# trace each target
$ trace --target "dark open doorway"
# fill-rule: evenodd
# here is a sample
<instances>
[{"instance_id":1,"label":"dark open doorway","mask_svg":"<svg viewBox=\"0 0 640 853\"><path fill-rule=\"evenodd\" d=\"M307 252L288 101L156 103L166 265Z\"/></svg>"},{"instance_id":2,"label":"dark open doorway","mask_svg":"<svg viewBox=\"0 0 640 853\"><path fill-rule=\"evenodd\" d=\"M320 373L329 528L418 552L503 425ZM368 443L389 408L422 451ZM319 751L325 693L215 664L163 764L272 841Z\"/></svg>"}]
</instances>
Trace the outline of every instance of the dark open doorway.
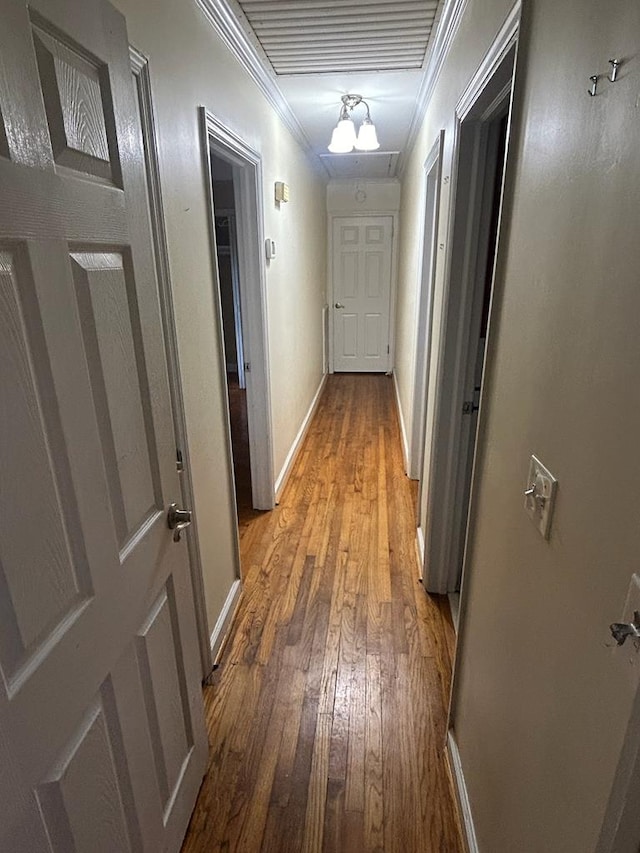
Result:
<instances>
[{"instance_id":1,"label":"dark open doorway","mask_svg":"<svg viewBox=\"0 0 640 853\"><path fill-rule=\"evenodd\" d=\"M239 525L249 515L253 514L253 499L251 473L251 453L248 427L243 322L240 292L240 267L238 259L236 192L232 165L211 150L210 155L217 257L228 394L233 467Z\"/></svg>"}]
</instances>

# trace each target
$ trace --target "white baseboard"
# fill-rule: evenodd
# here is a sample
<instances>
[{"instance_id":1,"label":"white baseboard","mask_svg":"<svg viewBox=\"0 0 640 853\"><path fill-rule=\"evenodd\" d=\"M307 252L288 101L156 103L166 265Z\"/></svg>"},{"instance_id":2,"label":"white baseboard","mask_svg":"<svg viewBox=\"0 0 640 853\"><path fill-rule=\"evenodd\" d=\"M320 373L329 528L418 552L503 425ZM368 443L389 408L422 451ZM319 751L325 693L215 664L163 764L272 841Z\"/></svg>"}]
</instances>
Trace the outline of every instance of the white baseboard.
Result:
<instances>
[{"instance_id":1,"label":"white baseboard","mask_svg":"<svg viewBox=\"0 0 640 853\"><path fill-rule=\"evenodd\" d=\"M403 452L403 456L405 473L409 474L409 452L407 434L403 414L395 370L392 374L395 392L398 416L400 426Z\"/></svg>"},{"instance_id":2,"label":"white baseboard","mask_svg":"<svg viewBox=\"0 0 640 853\"><path fill-rule=\"evenodd\" d=\"M235 612L242 588L241 580L237 578L232 585L226 599L210 637L210 645L212 654L212 658L215 662L233 617Z\"/></svg>"},{"instance_id":3,"label":"white baseboard","mask_svg":"<svg viewBox=\"0 0 640 853\"><path fill-rule=\"evenodd\" d=\"M420 580L423 580L424 574L424 559L425 549L424 534L422 529L419 525L416 529L415 545L419 568L419 574Z\"/></svg>"},{"instance_id":4,"label":"white baseboard","mask_svg":"<svg viewBox=\"0 0 640 853\"><path fill-rule=\"evenodd\" d=\"M294 463L296 456L305 437L314 414L316 410L327 379L327 374L324 374L308 411L295 438L275 483L276 504L278 502Z\"/></svg>"},{"instance_id":5,"label":"white baseboard","mask_svg":"<svg viewBox=\"0 0 640 853\"><path fill-rule=\"evenodd\" d=\"M461 814L468 853L479 853L479 849L465 780L460 755L455 738L455 734L453 729L448 730L447 746L459 809Z\"/></svg>"},{"instance_id":6,"label":"white baseboard","mask_svg":"<svg viewBox=\"0 0 640 853\"><path fill-rule=\"evenodd\" d=\"M460 603L460 592L449 592L448 597L450 610L456 633L458 635L459 627Z\"/></svg>"}]
</instances>

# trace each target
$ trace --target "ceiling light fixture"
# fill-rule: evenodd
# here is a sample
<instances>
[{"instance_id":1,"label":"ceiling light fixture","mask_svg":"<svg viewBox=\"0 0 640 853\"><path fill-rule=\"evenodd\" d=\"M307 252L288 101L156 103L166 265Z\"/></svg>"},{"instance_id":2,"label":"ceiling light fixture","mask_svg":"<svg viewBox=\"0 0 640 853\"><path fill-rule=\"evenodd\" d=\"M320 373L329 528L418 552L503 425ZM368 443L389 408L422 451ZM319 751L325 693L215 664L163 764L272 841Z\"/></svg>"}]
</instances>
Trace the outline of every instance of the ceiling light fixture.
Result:
<instances>
[{"instance_id":1,"label":"ceiling light fixture","mask_svg":"<svg viewBox=\"0 0 640 853\"><path fill-rule=\"evenodd\" d=\"M333 131L328 150L333 153L350 153L354 148L360 151L370 151L377 150L380 146L377 136L375 126L372 121L368 104L363 99L361 95L353 94L342 95L342 106L337 125ZM366 107L366 116L363 120L357 135L354 124L350 114L360 103Z\"/></svg>"}]
</instances>

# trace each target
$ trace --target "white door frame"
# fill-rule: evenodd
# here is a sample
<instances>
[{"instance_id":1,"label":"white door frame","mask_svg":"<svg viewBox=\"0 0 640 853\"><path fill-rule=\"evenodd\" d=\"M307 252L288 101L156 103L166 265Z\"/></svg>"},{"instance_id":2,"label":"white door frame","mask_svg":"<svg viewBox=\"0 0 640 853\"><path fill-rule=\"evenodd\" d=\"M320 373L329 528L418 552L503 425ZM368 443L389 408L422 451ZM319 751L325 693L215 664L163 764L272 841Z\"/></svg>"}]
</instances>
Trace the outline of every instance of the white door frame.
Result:
<instances>
[{"instance_id":1,"label":"white door frame","mask_svg":"<svg viewBox=\"0 0 640 853\"><path fill-rule=\"evenodd\" d=\"M330 214L327 221L328 234L327 239L328 252L327 269L327 298L329 315L328 330L328 373L334 374L334 323L333 314L335 302L333 268L333 252L334 248L333 233L333 224L336 219L355 218L367 219L371 218L390 217L392 221L391 250L391 276L389 300L389 353L387 375L392 373L395 362L395 320L398 260L397 253L398 211L390 210L377 210L367 211L346 209L341 211Z\"/></svg>"},{"instance_id":2,"label":"white door frame","mask_svg":"<svg viewBox=\"0 0 640 853\"><path fill-rule=\"evenodd\" d=\"M431 342L431 330L437 251L437 241L442 170L442 157L445 131L441 130L428 155L423 166L424 176L423 194L424 224L421 239L418 308L416 319L413 406L409 458L409 478L419 480L417 508L419 522L425 448L427 396Z\"/></svg>"},{"instance_id":3,"label":"white door frame","mask_svg":"<svg viewBox=\"0 0 640 853\"><path fill-rule=\"evenodd\" d=\"M273 469L272 413L271 406L265 263L262 250L264 245L262 160L260 154L252 148L239 136L224 125L204 107L199 108L207 196L209 200L210 232L213 263L216 257L214 209L209 152L212 150L232 165L235 199L243 338L244 356L251 369L246 370L247 412L250 452L253 506L257 509L268 510L275 506L275 485ZM218 275L215 284L218 303L220 345L223 349L221 309ZM235 497L230 432L229 428L228 445L230 468L231 490ZM226 370L221 380L226 389ZM228 400L224 400L228 419L229 423Z\"/></svg>"},{"instance_id":4,"label":"white door frame","mask_svg":"<svg viewBox=\"0 0 640 853\"><path fill-rule=\"evenodd\" d=\"M461 492L460 464L463 451L466 465L466 448L462 447L463 432L462 413L470 357L469 336L476 292L476 254L482 222L478 200L484 184L488 127L502 108L512 89L516 44L519 26L520 7L517 3L457 105L455 115L452 168L452 188L449 212L445 286L441 316L433 319L440 327L439 348L435 355L436 389L431 420L433 425L432 438L426 451L429 456L429 469L423 574L425 586L429 592L442 594L454 591L463 555L459 536Z\"/></svg>"},{"instance_id":5,"label":"white door frame","mask_svg":"<svg viewBox=\"0 0 640 853\"><path fill-rule=\"evenodd\" d=\"M182 455L182 468L180 477L182 505L192 509L192 523L186 535L193 592L202 675L203 680L211 673L213 662L207 619L201 555L199 544L197 511L194 496L182 384L182 376L180 368L165 222L164 217L155 120L148 58L130 45L130 58L139 104L149 195L149 208L165 346L177 452Z\"/></svg>"},{"instance_id":6,"label":"white door frame","mask_svg":"<svg viewBox=\"0 0 640 853\"><path fill-rule=\"evenodd\" d=\"M638 798L640 794L640 689L636 689L633 704L602 825L601 832L595 853L637 853L640 842L640 813L638 809ZM614 654L628 657L627 646L623 650L615 649ZM626 671L624 676L629 677Z\"/></svg>"}]
</instances>

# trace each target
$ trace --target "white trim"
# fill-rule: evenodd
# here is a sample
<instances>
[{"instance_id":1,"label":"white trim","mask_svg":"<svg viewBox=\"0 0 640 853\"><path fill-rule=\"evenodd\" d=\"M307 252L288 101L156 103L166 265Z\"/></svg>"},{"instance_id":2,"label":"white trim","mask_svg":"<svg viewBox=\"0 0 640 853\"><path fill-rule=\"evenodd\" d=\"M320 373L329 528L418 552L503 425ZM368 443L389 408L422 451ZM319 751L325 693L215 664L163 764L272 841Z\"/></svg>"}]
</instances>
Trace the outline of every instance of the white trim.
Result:
<instances>
[{"instance_id":1,"label":"white trim","mask_svg":"<svg viewBox=\"0 0 640 853\"><path fill-rule=\"evenodd\" d=\"M450 611L456 634L458 633L460 612L460 593L456 592L450 592L447 597L448 597Z\"/></svg>"},{"instance_id":2,"label":"white trim","mask_svg":"<svg viewBox=\"0 0 640 853\"><path fill-rule=\"evenodd\" d=\"M281 495L289 476L298 453L306 435L317 408L328 376L324 374L307 413L293 442L280 472L275 482L275 486L276 502L279 502Z\"/></svg>"},{"instance_id":3,"label":"white trim","mask_svg":"<svg viewBox=\"0 0 640 853\"><path fill-rule=\"evenodd\" d=\"M423 486L427 400L431 354L432 320L435 291L435 278L438 256L437 249L445 130L441 130L428 155L423 166L423 201L421 205L423 223L420 234L419 267L417 286L417 306L415 326L413 375L413 398L409 452L409 477L420 481L417 512L419 517ZM430 199L430 178L433 186L433 197Z\"/></svg>"},{"instance_id":4,"label":"white trim","mask_svg":"<svg viewBox=\"0 0 640 853\"><path fill-rule=\"evenodd\" d=\"M328 255L326 268L327 284L328 326L328 374L334 374L334 330L333 313L334 301L333 296L334 292L333 279L333 218L332 214L328 214L326 220L327 232L326 243Z\"/></svg>"},{"instance_id":5,"label":"white trim","mask_svg":"<svg viewBox=\"0 0 640 853\"><path fill-rule=\"evenodd\" d=\"M454 784L454 788L462 819L463 829L468 850L468 853L480 853L477 840L471 807L460 755L453 729L449 729L447 739L447 751Z\"/></svg>"},{"instance_id":6,"label":"white trim","mask_svg":"<svg viewBox=\"0 0 640 853\"><path fill-rule=\"evenodd\" d=\"M415 546L419 572L418 573L419 579L422 583L424 574L424 534L422 529L419 525L416 529Z\"/></svg>"},{"instance_id":7,"label":"white trim","mask_svg":"<svg viewBox=\"0 0 640 853\"><path fill-rule=\"evenodd\" d=\"M424 564L424 533L422 527L416 527L416 539L418 551L420 558L420 565Z\"/></svg>"},{"instance_id":8,"label":"white trim","mask_svg":"<svg viewBox=\"0 0 640 853\"><path fill-rule=\"evenodd\" d=\"M139 101L141 129L143 134L149 201L149 210L158 284L158 291L161 310L176 445L182 453L183 469L180 479L182 503L193 510L192 522L186 537L189 560L202 678L206 678L212 669L213 662L208 641L208 626L201 555L199 543L197 509L194 497L188 439L173 300L158 154L156 129L150 78L149 59L130 45L130 59Z\"/></svg>"},{"instance_id":9,"label":"white trim","mask_svg":"<svg viewBox=\"0 0 640 853\"><path fill-rule=\"evenodd\" d=\"M195 0L221 40L258 87L289 131L305 151L321 166L323 171L329 174L327 167L315 153L310 142L279 87L269 61L249 37L250 27L247 21L247 31L242 27L241 22L244 16L239 6L232 9L226 0Z\"/></svg>"},{"instance_id":10,"label":"white trim","mask_svg":"<svg viewBox=\"0 0 640 853\"><path fill-rule=\"evenodd\" d=\"M505 64L510 51L515 52L520 4L518 0L459 101L455 114L452 166L452 181L446 242L445 285L441 316L433 320L440 325L440 344L433 368L436 372L433 418L433 438L429 451L432 457L427 494L427 526L425 530L425 582L430 593L452 592L463 555L459 538L461 438L468 424L463 424L461 414L464 397L463 374L469 365L468 346L474 288L472 278L475 271L475 250L478 244L479 210L476 193L483 193L486 137L486 124L492 119L487 113L487 101L496 106L496 93L505 91L501 75L514 79L515 63L508 68ZM468 175L459 187L462 168ZM460 154L464 145L466 149L465 160Z\"/></svg>"},{"instance_id":11,"label":"white trim","mask_svg":"<svg viewBox=\"0 0 640 853\"><path fill-rule=\"evenodd\" d=\"M210 637L210 647L212 658L215 662L221 648L235 613L240 595L242 591L242 584L240 579L236 579L232 584L224 604L222 608Z\"/></svg>"},{"instance_id":12,"label":"white trim","mask_svg":"<svg viewBox=\"0 0 640 853\"><path fill-rule=\"evenodd\" d=\"M517 0L497 34L495 39L476 71L459 100L456 109L456 113L460 121L464 121L480 95L516 40L518 33L521 10L521 0Z\"/></svg>"},{"instance_id":13,"label":"white trim","mask_svg":"<svg viewBox=\"0 0 640 853\"><path fill-rule=\"evenodd\" d=\"M402 444L404 468L406 473L408 469L409 457L409 449L406 428L402 408L396 372L395 369L392 373L398 417L400 428Z\"/></svg>"},{"instance_id":14,"label":"white trim","mask_svg":"<svg viewBox=\"0 0 640 853\"><path fill-rule=\"evenodd\" d=\"M387 367L387 375L391 374L395 368L396 323L398 278L399 268L399 235L400 215L397 211L392 217L391 254L391 281L390 285L389 320L389 349Z\"/></svg>"},{"instance_id":15,"label":"white trim","mask_svg":"<svg viewBox=\"0 0 640 853\"><path fill-rule=\"evenodd\" d=\"M232 130L224 125L204 107L199 107L206 186L209 200L212 255L215 256L215 216L211 186L210 148L232 164L234 175L237 247L240 271L241 311L243 326L243 348L246 361L251 364L251 371L246 373L248 431L249 435L253 506L257 509L268 510L275 506L272 411L271 407L268 329L265 261L261 250L264 244L262 159L260 155Z\"/></svg>"},{"instance_id":16,"label":"white trim","mask_svg":"<svg viewBox=\"0 0 640 853\"><path fill-rule=\"evenodd\" d=\"M406 142L400 155L397 170L398 175L402 177L409 153L413 146L420 130L440 73L463 16L468 0L447 0L435 33L430 39L427 51L428 57L421 84L416 100L416 108L411 123Z\"/></svg>"},{"instance_id":17,"label":"white trim","mask_svg":"<svg viewBox=\"0 0 640 853\"><path fill-rule=\"evenodd\" d=\"M638 825L638 791L640 784L640 689L636 686L631 710L612 783L595 853L618 853L622 850L630 850L632 841L637 851ZM610 653L615 656L611 660L618 668L619 675L623 668L628 669L628 655L617 648ZM629 677L629 673L625 671L624 676Z\"/></svg>"}]
</instances>

